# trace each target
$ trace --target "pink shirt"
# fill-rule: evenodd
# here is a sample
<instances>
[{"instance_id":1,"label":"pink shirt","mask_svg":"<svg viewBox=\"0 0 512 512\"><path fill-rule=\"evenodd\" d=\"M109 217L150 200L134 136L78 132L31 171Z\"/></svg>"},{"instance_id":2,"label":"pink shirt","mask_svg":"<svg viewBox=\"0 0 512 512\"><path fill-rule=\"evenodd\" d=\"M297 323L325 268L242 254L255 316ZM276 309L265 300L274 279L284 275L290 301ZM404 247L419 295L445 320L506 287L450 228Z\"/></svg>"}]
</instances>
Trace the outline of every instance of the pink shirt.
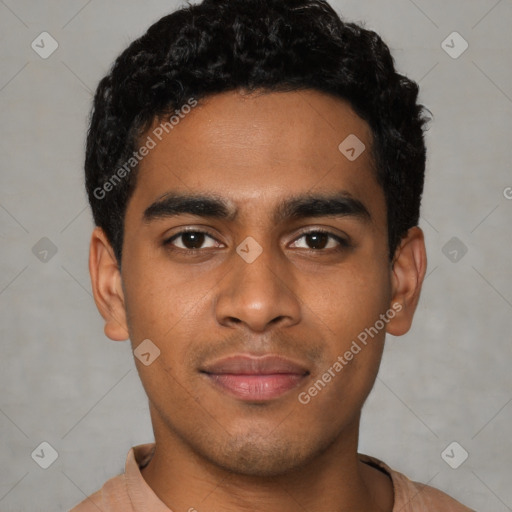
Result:
<instances>
[{"instance_id":1,"label":"pink shirt","mask_svg":"<svg viewBox=\"0 0 512 512\"><path fill-rule=\"evenodd\" d=\"M125 472L107 481L101 489L86 499L69 512L172 512L156 495L145 481L140 471L151 460L154 443L148 443L131 448L126 458ZM359 458L364 462L382 469L391 477L394 490L394 503L393 512L474 512L442 492L429 486L409 480L406 476L390 468L382 462L375 458L360 454Z\"/></svg>"}]
</instances>

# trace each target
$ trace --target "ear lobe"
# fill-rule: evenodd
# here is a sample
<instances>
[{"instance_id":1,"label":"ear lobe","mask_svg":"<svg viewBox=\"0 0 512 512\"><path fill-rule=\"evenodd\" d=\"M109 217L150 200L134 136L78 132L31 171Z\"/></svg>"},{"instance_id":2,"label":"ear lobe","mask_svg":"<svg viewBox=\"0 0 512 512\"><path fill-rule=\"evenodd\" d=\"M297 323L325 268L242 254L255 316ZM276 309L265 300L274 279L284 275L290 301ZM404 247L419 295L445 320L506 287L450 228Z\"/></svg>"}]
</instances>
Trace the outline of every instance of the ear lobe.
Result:
<instances>
[{"instance_id":1,"label":"ear lobe","mask_svg":"<svg viewBox=\"0 0 512 512\"><path fill-rule=\"evenodd\" d=\"M105 322L104 331L107 337L115 341L123 341L129 339L126 317L125 304L120 271L114 252L102 228L96 227L93 231L90 244L89 265L93 294L96 305Z\"/></svg>"},{"instance_id":2,"label":"ear lobe","mask_svg":"<svg viewBox=\"0 0 512 512\"><path fill-rule=\"evenodd\" d=\"M423 231L418 227L412 227L402 240L395 253L391 271L392 291L391 305L398 311L394 318L389 321L387 328L387 333L397 336L402 335L409 331L419 299L426 270L427 261ZM402 308L397 308L399 303Z\"/></svg>"}]
</instances>

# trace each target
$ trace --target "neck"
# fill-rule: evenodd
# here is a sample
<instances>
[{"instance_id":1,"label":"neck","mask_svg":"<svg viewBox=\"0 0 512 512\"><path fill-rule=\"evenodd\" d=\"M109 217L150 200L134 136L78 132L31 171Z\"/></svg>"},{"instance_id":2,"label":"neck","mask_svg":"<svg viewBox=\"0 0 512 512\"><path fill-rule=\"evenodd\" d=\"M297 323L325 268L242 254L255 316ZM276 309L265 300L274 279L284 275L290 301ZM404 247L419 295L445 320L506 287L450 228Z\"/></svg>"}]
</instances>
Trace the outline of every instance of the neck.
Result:
<instances>
[{"instance_id":1,"label":"neck","mask_svg":"<svg viewBox=\"0 0 512 512\"><path fill-rule=\"evenodd\" d=\"M359 461L357 453L359 418L347 427L332 445L296 470L287 473L268 477L238 474L225 469L202 457L181 439L168 430L157 418L153 418L156 446L152 461L141 471L144 479L163 503L174 511L201 512L207 510L266 512L275 510L281 512L295 512L299 509L314 511L328 510L337 512L348 511L354 512L365 511L391 512L393 505L393 490L389 477L380 471Z\"/></svg>"}]
</instances>

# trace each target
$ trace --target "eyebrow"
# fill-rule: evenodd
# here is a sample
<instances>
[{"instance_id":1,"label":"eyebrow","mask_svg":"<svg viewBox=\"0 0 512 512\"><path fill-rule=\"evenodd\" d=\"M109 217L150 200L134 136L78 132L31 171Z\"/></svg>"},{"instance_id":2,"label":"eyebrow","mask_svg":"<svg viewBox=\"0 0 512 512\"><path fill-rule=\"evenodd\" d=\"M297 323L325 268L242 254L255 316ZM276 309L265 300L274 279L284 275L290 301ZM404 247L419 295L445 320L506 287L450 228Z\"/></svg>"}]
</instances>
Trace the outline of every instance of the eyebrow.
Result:
<instances>
[{"instance_id":1,"label":"eyebrow","mask_svg":"<svg viewBox=\"0 0 512 512\"><path fill-rule=\"evenodd\" d=\"M365 222L370 222L372 218L370 212L361 201L351 196L348 192L342 191L333 194L323 195L309 194L287 198L280 202L274 214L273 222L277 223L287 220L323 217L352 217ZM173 217L183 214L189 214L201 217L231 221L237 220L238 212L224 199L211 195L196 195L169 193L163 196L146 208L143 214L143 222L148 223L155 220Z\"/></svg>"}]
</instances>

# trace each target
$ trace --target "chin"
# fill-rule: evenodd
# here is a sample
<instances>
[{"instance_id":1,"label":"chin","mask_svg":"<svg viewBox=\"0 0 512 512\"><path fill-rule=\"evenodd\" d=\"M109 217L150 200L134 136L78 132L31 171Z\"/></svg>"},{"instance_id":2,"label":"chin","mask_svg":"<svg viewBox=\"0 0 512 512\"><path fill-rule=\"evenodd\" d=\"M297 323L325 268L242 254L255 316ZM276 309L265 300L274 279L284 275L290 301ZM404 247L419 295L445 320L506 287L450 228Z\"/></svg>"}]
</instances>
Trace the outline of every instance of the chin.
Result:
<instances>
[{"instance_id":1,"label":"chin","mask_svg":"<svg viewBox=\"0 0 512 512\"><path fill-rule=\"evenodd\" d=\"M313 456L301 442L294 443L287 439L273 439L250 436L246 436L242 438L230 438L224 445L220 443L212 446L222 447L216 453L202 454L214 464L221 467L225 470L236 474L255 477L275 477L289 473L303 466Z\"/></svg>"}]
</instances>

